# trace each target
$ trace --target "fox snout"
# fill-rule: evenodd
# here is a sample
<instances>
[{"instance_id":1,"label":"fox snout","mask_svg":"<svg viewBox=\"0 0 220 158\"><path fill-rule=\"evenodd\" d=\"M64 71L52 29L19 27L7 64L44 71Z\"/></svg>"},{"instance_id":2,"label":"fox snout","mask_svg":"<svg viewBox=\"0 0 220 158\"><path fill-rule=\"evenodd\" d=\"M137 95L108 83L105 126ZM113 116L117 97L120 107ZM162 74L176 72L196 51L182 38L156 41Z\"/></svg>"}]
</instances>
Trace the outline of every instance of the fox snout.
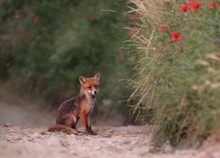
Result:
<instances>
[{"instance_id":1,"label":"fox snout","mask_svg":"<svg viewBox=\"0 0 220 158\"><path fill-rule=\"evenodd\" d=\"M96 93L92 93L91 96L93 98L95 98L96 97Z\"/></svg>"},{"instance_id":2,"label":"fox snout","mask_svg":"<svg viewBox=\"0 0 220 158\"><path fill-rule=\"evenodd\" d=\"M98 89L93 90L89 89L91 90L85 90L85 94L88 96L91 96L93 99L97 97L96 96L98 93Z\"/></svg>"},{"instance_id":3,"label":"fox snout","mask_svg":"<svg viewBox=\"0 0 220 158\"><path fill-rule=\"evenodd\" d=\"M93 91L91 91L91 95L96 95L97 93L97 91L95 90Z\"/></svg>"},{"instance_id":4,"label":"fox snout","mask_svg":"<svg viewBox=\"0 0 220 158\"><path fill-rule=\"evenodd\" d=\"M91 92L91 97L94 98L95 98L98 92L99 91L95 90Z\"/></svg>"}]
</instances>

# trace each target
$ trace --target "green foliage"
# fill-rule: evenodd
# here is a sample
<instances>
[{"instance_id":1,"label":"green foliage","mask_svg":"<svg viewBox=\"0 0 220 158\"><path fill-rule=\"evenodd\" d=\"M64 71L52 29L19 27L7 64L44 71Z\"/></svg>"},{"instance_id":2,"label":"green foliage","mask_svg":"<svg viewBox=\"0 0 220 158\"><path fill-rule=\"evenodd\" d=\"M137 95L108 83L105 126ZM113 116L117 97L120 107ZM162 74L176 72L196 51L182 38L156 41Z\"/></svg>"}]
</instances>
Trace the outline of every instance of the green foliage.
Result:
<instances>
[{"instance_id":1,"label":"green foliage","mask_svg":"<svg viewBox=\"0 0 220 158\"><path fill-rule=\"evenodd\" d=\"M181 12L181 6L189 2L181 1L166 1L158 0L146 2L142 1L131 0L132 4L136 6L131 10L131 16L135 16L135 12L139 12L143 15L134 21L139 23L129 29L133 31L129 43L136 48L135 52L131 56L131 60L137 73L129 82L134 91L130 98L138 101L136 105L135 103L133 112L138 120L146 122L150 120L156 124L155 134L154 138L156 144L160 144L169 140L173 144L190 145L195 144L198 140L202 140L212 133L219 131L219 126L216 120L218 120L220 115L220 103L219 99L220 85L220 74L218 73L220 69L220 42L219 22L220 16L220 8L209 9L209 5L212 1L203 0L199 1L202 5L196 10L188 8L187 12ZM179 37L172 37L173 32L177 32ZM149 118L148 112L150 112L151 118Z\"/></svg>"},{"instance_id":2,"label":"green foliage","mask_svg":"<svg viewBox=\"0 0 220 158\"><path fill-rule=\"evenodd\" d=\"M126 6L126 0L117 1L117 2L105 0L103 1L96 0L92 1L88 0L79 1L67 0L37 0L33 1L25 0L21 1L13 0L8 1L1 2L1 14L0 12L2 26L1 27L0 48L1 66L0 64L1 77L12 81L16 87L22 90L27 94L33 94L43 96L47 100L58 92L72 91L77 93L79 86L78 76L82 75L86 77L92 77L96 72L101 72L101 80L102 84L101 88L100 98L105 99L110 99L115 102L127 96L126 92L122 87L123 83L119 82L120 79L126 78L130 74L126 67L127 63L120 47L123 40L123 34L122 27L128 22L123 18L123 13ZM15 17L18 13L20 17Z\"/></svg>"}]
</instances>

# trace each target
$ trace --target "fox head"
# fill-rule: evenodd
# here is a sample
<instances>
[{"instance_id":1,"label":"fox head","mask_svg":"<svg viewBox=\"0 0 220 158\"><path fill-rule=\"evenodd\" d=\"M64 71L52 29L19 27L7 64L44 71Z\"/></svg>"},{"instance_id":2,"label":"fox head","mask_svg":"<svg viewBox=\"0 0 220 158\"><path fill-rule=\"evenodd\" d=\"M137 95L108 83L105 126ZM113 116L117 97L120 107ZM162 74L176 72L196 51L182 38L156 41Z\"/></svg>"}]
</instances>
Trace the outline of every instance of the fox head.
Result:
<instances>
[{"instance_id":1,"label":"fox head","mask_svg":"<svg viewBox=\"0 0 220 158\"><path fill-rule=\"evenodd\" d=\"M82 87L81 88L80 92L82 95L82 93L88 98L90 98L95 99L97 94L98 94L100 87L100 85L99 80L101 75L99 74L101 73L97 73L94 77L88 78L86 78L82 76L79 77L79 80Z\"/></svg>"}]
</instances>

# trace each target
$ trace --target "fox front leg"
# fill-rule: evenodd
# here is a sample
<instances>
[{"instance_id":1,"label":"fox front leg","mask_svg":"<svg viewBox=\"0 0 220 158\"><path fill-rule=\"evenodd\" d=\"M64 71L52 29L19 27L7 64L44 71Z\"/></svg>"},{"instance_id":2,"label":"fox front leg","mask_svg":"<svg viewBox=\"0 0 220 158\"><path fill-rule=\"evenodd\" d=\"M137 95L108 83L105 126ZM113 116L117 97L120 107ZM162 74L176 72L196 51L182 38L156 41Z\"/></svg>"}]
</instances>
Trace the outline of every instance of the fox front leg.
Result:
<instances>
[{"instance_id":1,"label":"fox front leg","mask_svg":"<svg viewBox=\"0 0 220 158\"><path fill-rule=\"evenodd\" d=\"M80 118L83 125L84 125L86 135L87 134L96 135L96 133L92 131L91 125L90 122L90 117L87 113L86 115L86 112L82 112L80 115Z\"/></svg>"},{"instance_id":2,"label":"fox front leg","mask_svg":"<svg viewBox=\"0 0 220 158\"><path fill-rule=\"evenodd\" d=\"M88 114L87 118L88 116L88 128L89 132L88 130L89 134L93 135L97 135L97 133L92 130L90 119L90 114Z\"/></svg>"}]
</instances>

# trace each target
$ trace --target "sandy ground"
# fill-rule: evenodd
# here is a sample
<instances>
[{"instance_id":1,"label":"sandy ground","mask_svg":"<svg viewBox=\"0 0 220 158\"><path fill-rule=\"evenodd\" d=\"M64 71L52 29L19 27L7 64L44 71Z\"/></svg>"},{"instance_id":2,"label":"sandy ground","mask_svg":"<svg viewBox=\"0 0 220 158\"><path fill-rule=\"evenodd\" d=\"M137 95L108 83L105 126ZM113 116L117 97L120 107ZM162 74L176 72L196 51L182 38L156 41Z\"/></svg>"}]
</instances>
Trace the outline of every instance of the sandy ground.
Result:
<instances>
[{"instance_id":1,"label":"sandy ground","mask_svg":"<svg viewBox=\"0 0 220 158\"><path fill-rule=\"evenodd\" d=\"M198 149L175 150L168 144L164 145L161 149L157 149L153 148L151 140L152 126L148 125L142 126L122 126L96 125L94 128L98 135L94 136L82 134L76 136L57 132L53 133L47 132L47 127L53 124L55 117L54 112L42 111L37 110L31 107L33 106L27 107L19 106L20 103L11 103L0 101L0 158L40 158L44 157L63 158L123 158L140 158L144 157L151 158L220 158L220 145L217 144L213 145L208 144ZM83 130L80 126L78 130Z\"/></svg>"},{"instance_id":2,"label":"sandy ground","mask_svg":"<svg viewBox=\"0 0 220 158\"><path fill-rule=\"evenodd\" d=\"M47 128L32 128L10 127L0 127L0 158L40 158L44 157L63 158L71 158L75 157L82 158L120 158L124 157L131 158L139 158L143 157L152 158L220 158L220 146L210 146L206 148L181 150L173 150L173 147L167 146L161 150L156 150L152 147L150 139L151 132L151 128L148 126L144 126L140 127L136 126L128 126L124 127L96 127L98 134L97 136L83 135L85 134L74 136L76 135L69 135L62 133L53 133L45 132Z\"/></svg>"}]
</instances>

